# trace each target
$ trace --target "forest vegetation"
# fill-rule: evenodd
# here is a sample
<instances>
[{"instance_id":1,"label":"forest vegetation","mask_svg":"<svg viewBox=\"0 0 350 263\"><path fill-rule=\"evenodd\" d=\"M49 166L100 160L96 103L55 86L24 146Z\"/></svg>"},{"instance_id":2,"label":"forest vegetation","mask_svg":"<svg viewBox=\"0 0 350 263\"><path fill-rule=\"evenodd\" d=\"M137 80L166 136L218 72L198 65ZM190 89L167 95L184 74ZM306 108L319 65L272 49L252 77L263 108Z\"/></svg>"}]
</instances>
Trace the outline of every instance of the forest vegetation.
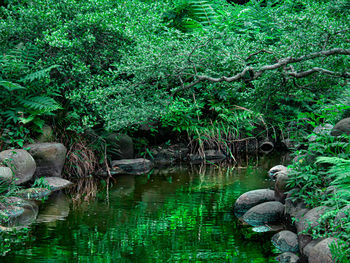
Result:
<instances>
[{"instance_id":1,"label":"forest vegetation","mask_svg":"<svg viewBox=\"0 0 350 263\"><path fill-rule=\"evenodd\" d=\"M162 144L171 139L171 143L185 143L191 145L193 151L199 151L211 143L225 151L231 141L252 137L261 139L267 137L277 141L287 138L305 143L306 137L317 125L336 122L350 116L350 0L254 0L241 2L218 0L88 0L84 1L72 0L51 1L47 0L5 0L0 5L0 149L21 148L38 137L46 125L52 127L55 140L63 142L69 149L68 163L72 161L70 177L86 177L107 163L108 136L112 133L125 133L134 138L140 154L145 154L150 144ZM326 233L348 241L350 237L350 221L344 222L336 227L334 220L336 213L350 203L349 183L350 173L348 162L350 155L349 137L344 135L338 140L325 136L295 153L313 155L314 163L294 163L292 186L301 188L296 197L302 197L311 206L327 205L338 208L326 216L325 225L314 231L315 237L324 235L323 228L332 229ZM324 195L324 191L330 184L343 190ZM91 169L74 170L76 165L88 165ZM349 249L345 247L340 254L345 258L350 254ZM297 126L300 120L308 125Z\"/></svg>"}]
</instances>

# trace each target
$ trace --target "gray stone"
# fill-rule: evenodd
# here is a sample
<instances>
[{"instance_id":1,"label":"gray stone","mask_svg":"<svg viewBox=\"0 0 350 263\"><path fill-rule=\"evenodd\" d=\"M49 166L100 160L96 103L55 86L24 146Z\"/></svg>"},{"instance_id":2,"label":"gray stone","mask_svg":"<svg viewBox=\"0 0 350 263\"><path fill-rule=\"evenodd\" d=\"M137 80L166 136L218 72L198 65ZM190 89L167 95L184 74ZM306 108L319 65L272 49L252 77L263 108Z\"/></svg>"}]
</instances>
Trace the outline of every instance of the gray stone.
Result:
<instances>
[{"instance_id":1,"label":"gray stone","mask_svg":"<svg viewBox=\"0 0 350 263\"><path fill-rule=\"evenodd\" d=\"M295 263L299 262L299 257L293 253L289 252L285 252L276 257L276 261L280 262L281 263Z\"/></svg>"},{"instance_id":2,"label":"gray stone","mask_svg":"<svg viewBox=\"0 0 350 263\"><path fill-rule=\"evenodd\" d=\"M310 136L308 140L310 141L308 142L312 142L316 141L317 137L321 135L330 135L333 128L333 125L329 124L323 124L314 128L313 133L315 135Z\"/></svg>"},{"instance_id":3,"label":"gray stone","mask_svg":"<svg viewBox=\"0 0 350 263\"><path fill-rule=\"evenodd\" d=\"M35 144L32 144L25 146L29 148L28 152L33 156L37 165L37 168L35 172L35 177L61 177L62 170L64 165L67 151L66 147L60 143L39 143Z\"/></svg>"},{"instance_id":4,"label":"gray stone","mask_svg":"<svg viewBox=\"0 0 350 263\"><path fill-rule=\"evenodd\" d=\"M309 242L300 252L307 257L309 257L312 250L313 250L314 246L318 244L319 242L323 240L323 238L318 238L320 239L314 239Z\"/></svg>"},{"instance_id":5,"label":"gray stone","mask_svg":"<svg viewBox=\"0 0 350 263\"><path fill-rule=\"evenodd\" d=\"M152 168L153 166L151 161L146 159L140 158L136 159L128 159L118 160L112 161L112 169L115 170L121 169L122 173L129 174L134 174L136 175L148 173Z\"/></svg>"},{"instance_id":6,"label":"gray stone","mask_svg":"<svg viewBox=\"0 0 350 263\"><path fill-rule=\"evenodd\" d=\"M36 200L41 199L50 195L51 193L51 191L49 189L45 188L29 188L27 189L21 190L16 193L17 195L18 196L22 198Z\"/></svg>"},{"instance_id":7,"label":"gray stone","mask_svg":"<svg viewBox=\"0 0 350 263\"><path fill-rule=\"evenodd\" d=\"M267 189L257 189L259 190L255 190L247 192L241 195L236 201L234 207L234 212L237 217L241 217L242 216L251 208L259 204L269 201L275 201L274 192L273 190Z\"/></svg>"},{"instance_id":8,"label":"gray stone","mask_svg":"<svg viewBox=\"0 0 350 263\"><path fill-rule=\"evenodd\" d=\"M329 208L324 206L320 206L312 209L305 214L304 216L300 217L300 219L296 221L296 226L298 234L299 246L300 250L303 250L306 245L312 240L310 233L312 228L318 226L320 222L319 222L321 217Z\"/></svg>"},{"instance_id":9,"label":"gray stone","mask_svg":"<svg viewBox=\"0 0 350 263\"><path fill-rule=\"evenodd\" d=\"M350 133L350 117L343 119L337 123L336 124L333 128L331 132L331 135L334 136L339 136L343 134L345 134L349 135Z\"/></svg>"},{"instance_id":10,"label":"gray stone","mask_svg":"<svg viewBox=\"0 0 350 263\"><path fill-rule=\"evenodd\" d=\"M44 185L48 187L51 191L57 191L63 189L72 185L72 182L68 181L68 180L58 177L45 177L47 178L42 178L43 180Z\"/></svg>"},{"instance_id":11,"label":"gray stone","mask_svg":"<svg viewBox=\"0 0 350 263\"><path fill-rule=\"evenodd\" d=\"M164 148L158 147L151 150L153 160L156 164L161 165L171 164L185 159L189 152L189 149L185 147L181 147L180 145L175 145L168 148Z\"/></svg>"},{"instance_id":12,"label":"gray stone","mask_svg":"<svg viewBox=\"0 0 350 263\"><path fill-rule=\"evenodd\" d=\"M10 183L14 178L14 176L12 170L8 167L0 167L0 180L5 182Z\"/></svg>"},{"instance_id":13,"label":"gray stone","mask_svg":"<svg viewBox=\"0 0 350 263\"><path fill-rule=\"evenodd\" d=\"M0 223L7 223L22 215L24 212L24 208L12 205L7 205L1 204L0 211Z\"/></svg>"},{"instance_id":14,"label":"gray stone","mask_svg":"<svg viewBox=\"0 0 350 263\"><path fill-rule=\"evenodd\" d=\"M288 186L287 186L289 179L289 177L287 171L281 171L277 173L276 173L275 192L275 196L276 200L281 202L284 203L287 195L287 191L290 190Z\"/></svg>"},{"instance_id":15,"label":"gray stone","mask_svg":"<svg viewBox=\"0 0 350 263\"><path fill-rule=\"evenodd\" d=\"M271 202L266 202L255 206L250 209L244 214L242 218L244 221L250 225L254 226L258 226L271 223L275 223L281 221L283 217L284 207L285 206L281 203L276 201L269 201Z\"/></svg>"},{"instance_id":16,"label":"gray stone","mask_svg":"<svg viewBox=\"0 0 350 263\"><path fill-rule=\"evenodd\" d=\"M276 174L279 172L287 172L287 167L286 167L282 165L277 165L273 167L268 171L268 175L272 178L274 179L276 178Z\"/></svg>"},{"instance_id":17,"label":"gray stone","mask_svg":"<svg viewBox=\"0 0 350 263\"><path fill-rule=\"evenodd\" d=\"M290 231L286 230L280 232L275 234L272 238L272 242L274 246L280 250L282 252L298 252L299 250L298 242L298 238L296 234Z\"/></svg>"},{"instance_id":18,"label":"gray stone","mask_svg":"<svg viewBox=\"0 0 350 263\"><path fill-rule=\"evenodd\" d=\"M225 153L224 155L221 151L213 150L207 150L205 151L203 156L199 154L190 154L189 157L190 161L192 162L208 160L209 161L218 161L226 159Z\"/></svg>"},{"instance_id":19,"label":"gray stone","mask_svg":"<svg viewBox=\"0 0 350 263\"><path fill-rule=\"evenodd\" d=\"M50 142L54 141L53 131L51 127L47 125L44 125L41 131L41 133L37 140L40 143Z\"/></svg>"},{"instance_id":20,"label":"gray stone","mask_svg":"<svg viewBox=\"0 0 350 263\"><path fill-rule=\"evenodd\" d=\"M133 141L131 137L125 134L121 134L114 133L110 134L106 137L108 156L109 154L112 159L120 160L121 159L130 159L134 158L134 146Z\"/></svg>"},{"instance_id":21,"label":"gray stone","mask_svg":"<svg viewBox=\"0 0 350 263\"><path fill-rule=\"evenodd\" d=\"M307 212L296 224L297 229L298 233L304 231L308 230L319 225L320 222L319 221L321 217L329 208L325 206L319 206L321 207L316 207Z\"/></svg>"},{"instance_id":22,"label":"gray stone","mask_svg":"<svg viewBox=\"0 0 350 263\"><path fill-rule=\"evenodd\" d=\"M350 222L350 205L348 205L341 209L337 214L334 221L336 225L346 224L344 223Z\"/></svg>"},{"instance_id":23,"label":"gray stone","mask_svg":"<svg viewBox=\"0 0 350 263\"><path fill-rule=\"evenodd\" d=\"M336 238L326 238L319 242L309 250L308 261L310 263L330 263L334 262L332 259L332 255L330 250L330 246L331 244L335 244L338 242Z\"/></svg>"},{"instance_id":24,"label":"gray stone","mask_svg":"<svg viewBox=\"0 0 350 263\"><path fill-rule=\"evenodd\" d=\"M0 153L0 161L12 170L14 174L15 182L18 185L26 182L32 179L33 176L36 169L36 164L33 158L27 151L19 149L14 149L16 150L6 150Z\"/></svg>"},{"instance_id":25,"label":"gray stone","mask_svg":"<svg viewBox=\"0 0 350 263\"><path fill-rule=\"evenodd\" d=\"M292 202L292 197L293 193L299 191L299 189L297 188L293 188L295 189L290 190L287 195L285 201L285 214L291 217L291 218L296 217L294 218L299 218L303 216L311 209L307 209L306 206L305 202L301 199L297 199L293 201Z\"/></svg>"}]
</instances>

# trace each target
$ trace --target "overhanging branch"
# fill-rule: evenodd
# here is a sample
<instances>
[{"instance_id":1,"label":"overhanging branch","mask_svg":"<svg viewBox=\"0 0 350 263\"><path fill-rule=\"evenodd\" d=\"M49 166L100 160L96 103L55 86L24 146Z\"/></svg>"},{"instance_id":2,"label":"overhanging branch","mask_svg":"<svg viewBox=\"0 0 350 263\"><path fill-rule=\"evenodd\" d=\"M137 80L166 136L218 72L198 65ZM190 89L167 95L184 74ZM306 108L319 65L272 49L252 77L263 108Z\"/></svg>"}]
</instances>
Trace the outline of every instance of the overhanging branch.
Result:
<instances>
[{"instance_id":1,"label":"overhanging branch","mask_svg":"<svg viewBox=\"0 0 350 263\"><path fill-rule=\"evenodd\" d=\"M320 51L301 56L296 58L292 57L281 58L274 64L262 66L261 68L257 70L250 66L245 68L240 72L230 77L223 76L218 78L210 77L211 76L193 74L192 77L196 79L191 83L175 91L174 94L178 92L192 87L201 82L205 81L209 81L214 83L221 82L231 82L240 80L244 78L249 74L250 78L249 80L253 80L257 79L262 76L265 71L269 71L274 70L281 68L286 68L287 65L291 64L305 61L310 60L321 57L326 57L336 55L350 55L350 49L335 48L333 49ZM292 66L290 66L291 71L287 71L285 70L285 74L290 77L299 78L305 77L315 73L318 73L335 76L335 77L350 78L350 72L336 72L326 69L319 67L314 67L308 70L300 72L295 72ZM257 54L262 53L271 53L264 50L253 53L247 57L248 59Z\"/></svg>"}]
</instances>

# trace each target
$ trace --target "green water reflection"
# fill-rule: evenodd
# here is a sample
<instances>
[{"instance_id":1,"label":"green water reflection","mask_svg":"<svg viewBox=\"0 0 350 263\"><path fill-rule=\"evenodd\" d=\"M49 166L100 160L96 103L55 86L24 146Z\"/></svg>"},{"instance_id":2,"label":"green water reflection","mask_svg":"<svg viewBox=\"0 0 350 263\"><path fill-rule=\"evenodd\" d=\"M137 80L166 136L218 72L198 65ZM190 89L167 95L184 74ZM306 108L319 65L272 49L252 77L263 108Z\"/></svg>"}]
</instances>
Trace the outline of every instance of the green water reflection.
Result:
<instances>
[{"instance_id":1,"label":"green water reflection","mask_svg":"<svg viewBox=\"0 0 350 263\"><path fill-rule=\"evenodd\" d=\"M249 227L240 225L232 213L232 206L239 195L248 190L271 187L266 171L279 160L264 161L264 166L238 169L210 166L178 167L159 170L148 176L120 176L108 192L104 188L99 192L95 200L74 207L69 198L61 195L52 198L43 205L36 224L32 225L32 240L24 244L22 248L0 259L0 262L160 262L275 262L270 240L271 234L253 233Z\"/></svg>"}]
</instances>

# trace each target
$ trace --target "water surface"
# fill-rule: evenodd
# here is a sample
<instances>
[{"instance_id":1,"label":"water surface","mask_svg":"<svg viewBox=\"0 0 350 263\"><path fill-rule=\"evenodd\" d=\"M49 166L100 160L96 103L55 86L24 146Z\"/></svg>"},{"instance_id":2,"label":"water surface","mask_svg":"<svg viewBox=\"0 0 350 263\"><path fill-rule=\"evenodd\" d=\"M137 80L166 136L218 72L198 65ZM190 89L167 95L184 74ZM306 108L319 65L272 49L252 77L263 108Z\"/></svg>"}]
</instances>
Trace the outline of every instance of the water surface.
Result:
<instances>
[{"instance_id":1,"label":"water surface","mask_svg":"<svg viewBox=\"0 0 350 263\"><path fill-rule=\"evenodd\" d=\"M267 175L267 170L281 160L264 158L256 167L256 162L248 168L234 168L209 165L205 166L187 166L167 168L142 176L119 176L108 190L105 184L101 186L95 199L86 202L76 203L62 193L54 196L41 205L37 222L31 226L31 238L19 250L9 253L6 257L0 258L0 262L56 262L188 262L275 262L270 239L272 234L264 233L254 233L250 227L241 225L232 212L233 205L238 196L249 190L263 188L271 188L272 184Z\"/></svg>"}]
</instances>

